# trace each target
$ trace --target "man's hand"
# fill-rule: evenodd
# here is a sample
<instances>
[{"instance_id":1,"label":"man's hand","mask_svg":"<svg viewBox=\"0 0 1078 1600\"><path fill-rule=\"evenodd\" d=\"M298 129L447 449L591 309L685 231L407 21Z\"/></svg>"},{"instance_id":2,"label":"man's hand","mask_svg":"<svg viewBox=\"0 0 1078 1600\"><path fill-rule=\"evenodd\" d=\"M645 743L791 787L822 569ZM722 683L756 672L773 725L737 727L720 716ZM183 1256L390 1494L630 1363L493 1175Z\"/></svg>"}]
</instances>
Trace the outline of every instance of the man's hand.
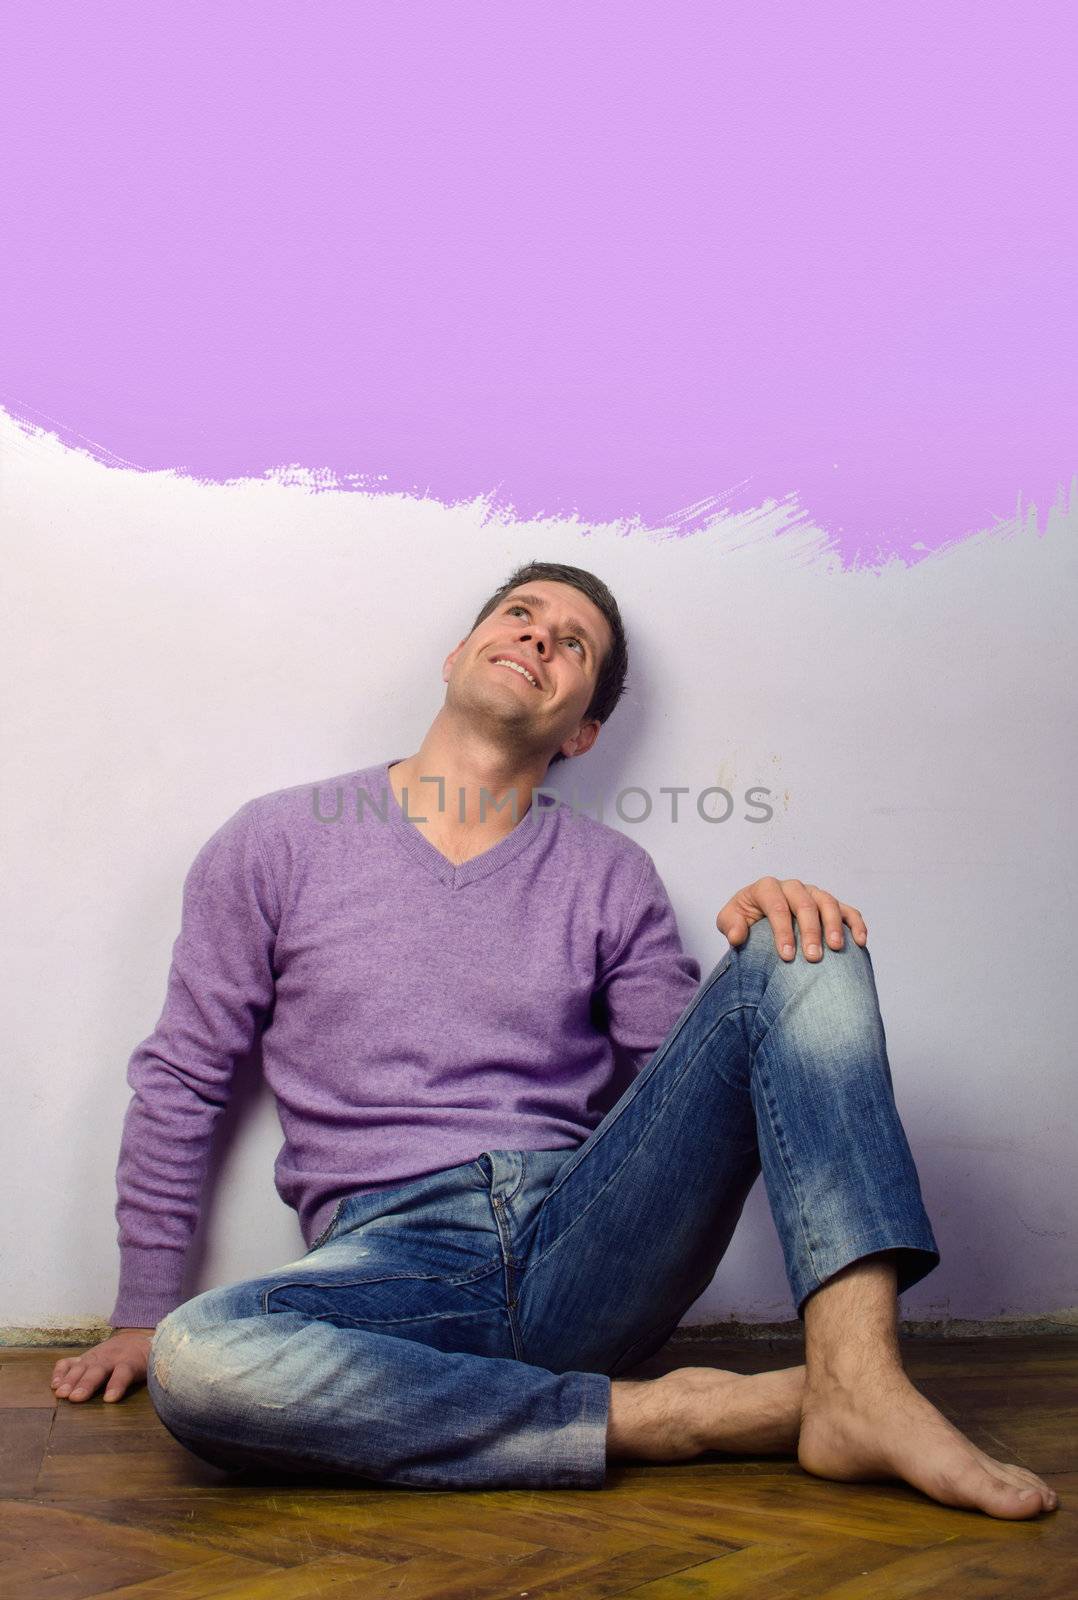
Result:
<instances>
[{"instance_id":1,"label":"man's hand","mask_svg":"<svg viewBox=\"0 0 1078 1600\"><path fill-rule=\"evenodd\" d=\"M104 1378L109 1378L104 1400L117 1400L131 1387L145 1381L154 1328L124 1328L117 1330L107 1339L73 1357L62 1358L55 1363L51 1384L57 1396L80 1402L96 1392Z\"/></svg>"},{"instance_id":2,"label":"man's hand","mask_svg":"<svg viewBox=\"0 0 1078 1600\"><path fill-rule=\"evenodd\" d=\"M797 920L803 950L809 960L822 959L822 936L826 935L829 947L840 949L843 945L843 924L847 922L857 943L863 946L867 940L867 927L858 909L839 901L827 892L796 879L779 880L774 877L764 877L736 893L717 914L716 925L732 946L740 945L747 937L751 925L766 916L770 921L777 950L784 959L792 960L797 952L792 919Z\"/></svg>"}]
</instances>

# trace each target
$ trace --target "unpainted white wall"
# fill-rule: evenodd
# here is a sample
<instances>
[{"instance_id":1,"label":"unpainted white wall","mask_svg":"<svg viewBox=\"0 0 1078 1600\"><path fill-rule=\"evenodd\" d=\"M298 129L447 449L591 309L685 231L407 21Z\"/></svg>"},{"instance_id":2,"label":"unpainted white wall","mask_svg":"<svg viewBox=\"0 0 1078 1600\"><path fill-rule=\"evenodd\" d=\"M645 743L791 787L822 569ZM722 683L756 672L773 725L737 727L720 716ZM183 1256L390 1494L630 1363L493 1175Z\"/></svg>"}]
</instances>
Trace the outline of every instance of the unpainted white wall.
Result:
<instances>
[{"instance_id":1,"label":"unpainted white wall","mask_svg":"<svg viewBox=\"0 0 1078 1600\"><path fill-rule=\"evenodd\" d=\"M714 918L730 893L767 872L817 882L865 913L899 1104L942 1255L941 1265L903 1298L904 1316L992 1318L1058 1312L1076 1304L1074 1102L1078 991L1074 976L1075 587L1078 502L986 532L910 566L845 571L824 537L773 504L693 536L486 516L486 507L332 492L272 480L221 486L106 467L0 414L0 518L4 569L3 912L5 1249L0 1277L0 1327L85 1325L108 1315L117 1276L114 1178L131 1052L159 1017L185 874L200 845L245 798L416 749L444 694L440 665L488 593L525 559L555 559L594 569L618 594L631 636L631 687L591 754L552 773L553 786L609 796L606 816L652 851L674 900L685 942L707 970L726 947ZM296 1219L274 1193L271 1167L282 1137L268 1089L242 1081L223 1124L190 1265L189 1293L269 1269L303 1249ZM787 1319L794 1313L761 1180L715 1280L684 1321ZM770 787L776 811L770 824L666 820L659 787ZM635 826L613 815L613 796L636 784L657 798L650 820Z\"/></svg>"}]
</instances>

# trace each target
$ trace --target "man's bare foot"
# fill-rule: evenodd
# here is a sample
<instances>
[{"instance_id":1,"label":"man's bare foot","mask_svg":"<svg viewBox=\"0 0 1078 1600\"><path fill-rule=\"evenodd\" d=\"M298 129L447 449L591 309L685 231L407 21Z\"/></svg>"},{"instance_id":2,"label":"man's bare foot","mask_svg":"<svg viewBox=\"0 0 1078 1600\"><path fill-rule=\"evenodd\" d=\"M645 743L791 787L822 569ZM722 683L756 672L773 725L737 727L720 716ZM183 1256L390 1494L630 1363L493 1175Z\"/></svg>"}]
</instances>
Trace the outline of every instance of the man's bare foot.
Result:
<instances>
[{"instance_id":1,"label":"man's bare foot","mask_svg":"<svg viewBox=\"0 0 1078 1600\"><path fill-rule=\"evenodd\" d=\"M996 1518L1025 1519L1059 1506L1057 1493L1033 1473L1014 1464L1002 1464L975 1446L920 1393L899 1368L869 1375L855 1388L830 1383L806 1386L797 1454L800 1465L811 1474L842 1481L902 1479L944 1505L980 1510Z\"/></svg>"},{"instance_id":2,"label":"man's bare foot","mask_svg":"<svg viewBox=\"0 0 1078 1600\"><path fill-rule=\"evenodd\" d=\"M615 1380L612 1385L607 1455L650 1460L687 1460L710 1450L741 1454L796 1455L806 1374L803 1366L755 1374L743 1374L721 1369L686 1367L652 1380Z\"/></svg>"}]
</instances>

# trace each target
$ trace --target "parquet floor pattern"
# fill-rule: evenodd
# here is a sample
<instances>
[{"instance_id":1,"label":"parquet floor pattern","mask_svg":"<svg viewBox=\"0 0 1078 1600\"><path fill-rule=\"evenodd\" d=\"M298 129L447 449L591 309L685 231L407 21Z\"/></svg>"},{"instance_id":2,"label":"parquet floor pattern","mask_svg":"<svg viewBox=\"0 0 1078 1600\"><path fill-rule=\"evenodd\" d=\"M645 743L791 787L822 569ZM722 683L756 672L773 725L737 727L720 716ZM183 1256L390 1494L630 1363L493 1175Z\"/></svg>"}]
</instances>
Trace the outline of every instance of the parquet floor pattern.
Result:
<instances>
[{"instance_id":1,"label":"parquet floor pattern","mask_svg":"<svg viewBox=\"0 0 1078 1600\"><path fill-rule=\"evenodd\" d=\"M924 1596L960 1600L1076 1600L1078 1591L1078 1339L974 1339L948 1341L903 1340L903 1360L913 1381L950 1419L991 1455L1029 1467L1058 1489L1060 1508L1030 1521L1010 1522L944 1507L901 1482L844 1484L812 1477L793 1460L709 1455L684 1464L612 1463L602 1490L434 1491L253 1475L236 1482L183 1449L159 1423L144 1385L117 1403L56 1401L48 1384L55 1360L74 1347L0 1349L0 1595L6 1600L206 1600L353 1600L588 1600L627 1595L636 1600L698 1600L726 1595L768 1600L901 1600ZM648 1378L678 1366L710 1365L744 1371L795 1365L804 1358L797 1342L674 1343L631 1375Z\"/></svg>"}]
</instances>

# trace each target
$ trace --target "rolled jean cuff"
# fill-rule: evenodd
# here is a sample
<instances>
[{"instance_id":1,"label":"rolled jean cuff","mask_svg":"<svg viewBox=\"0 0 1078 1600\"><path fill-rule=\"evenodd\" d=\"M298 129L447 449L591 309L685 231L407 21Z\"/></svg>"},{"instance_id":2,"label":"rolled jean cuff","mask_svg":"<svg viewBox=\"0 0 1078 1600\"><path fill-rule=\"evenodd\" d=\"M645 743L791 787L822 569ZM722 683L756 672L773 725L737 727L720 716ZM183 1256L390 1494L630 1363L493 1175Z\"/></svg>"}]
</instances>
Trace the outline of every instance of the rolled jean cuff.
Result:
<instances>
[{"instance_id":1,"label":"rolled jean cuff","mask_svg":"<svg viewBox=\"0 0 1078 1600\"><path fill-rule=\"evenodd\" d=\"M607 1439L610 1403L611 1379L603 1373L581 1372L574 1375L580 1380L580 1409L578 1423L562 1431L544 1447L547 1459L542 1472L542 1485L546 1487L605 1487L607 1466Z\"/></svg>"},{"instance_id":2,"label":"rolled jean cuff","mask_svg":"<svg viewBox=\"0 0 1078 1600\"><path fill-rule=\"evenodd\" d=\"M791 1279L791 1288L800 1320L804 1321L804 1301L842 1269L867 1256L887 1249L901 1252L894 1263L897 1271L896 1293L900 1295L920 1281L939 1265L941 1256L931 1231L911 1235L908 1230L881 1230L860 1237L855 1241L838 1244L827 1250L814 1250L810 1268L795 1265Z\"/></svg>"}]
</instances>

